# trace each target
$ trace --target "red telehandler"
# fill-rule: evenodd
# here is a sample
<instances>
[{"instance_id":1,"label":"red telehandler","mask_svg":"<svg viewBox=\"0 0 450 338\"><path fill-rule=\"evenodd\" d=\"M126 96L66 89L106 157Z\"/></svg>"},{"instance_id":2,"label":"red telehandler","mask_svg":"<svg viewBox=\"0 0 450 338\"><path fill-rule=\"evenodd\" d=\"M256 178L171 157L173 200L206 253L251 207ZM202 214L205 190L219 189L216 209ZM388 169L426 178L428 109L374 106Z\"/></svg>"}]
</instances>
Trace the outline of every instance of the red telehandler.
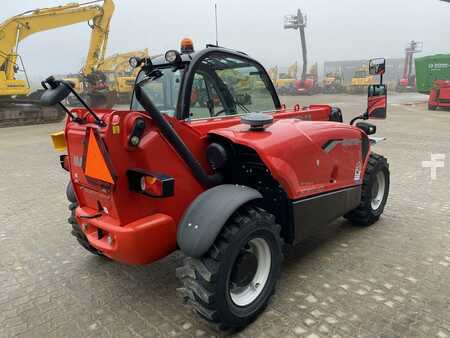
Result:
<instances>
[{"instance_id":1,"label":"red telehandler","mask_svg":"<svg viewBox=\"0 0 450 338\"><path fill-rule=\"evenodd\" d=\"M72 233L83 247L95 254L129 264L149 264L181 249L186 258L176 272L181 284L180 293L199 315L223 328L242 328L254 320L264 310L275 290L282 266L282 244L296 245L341 216L356 224L367 226L374 224L382 215L388 196L390 175L387 160L371 150L378 139L373 137L375 125L357 120L386 117L386 87L382 84L369 86L368 110L345 125L340 110L326 105L296 106L289 109L280 103L273 84L263 66L245 53L214 46L196 52L187 39L180 50L169 50L162 57L129 60L132 67L140 67L130 110L92 109L82 101L85 108L69 110L64 135L67 151L61 158L61 165L71 174L67 194L70 204ZM78 96L69 83L49 78L42 84L46 89L41 102L46 105L60 104L71 93ZM385 59L375 59L370 64L371 74L384 74Z\"/></svg>"},{"instance_id":2,"label":"red telehandler","mask_svg":"<svg viewBox=\"0 0 450 338\"><path fill-rule=\"evenodd\" d=\"M439 108L443 108L449 110L450 108L450 79L441 80L436 80L433 84L433 86L430 92L428 103L428 110L435 110ZM450 3L450 0L440 0L444 2Z\"/></svg>"},{"instance_id":3,"label":"red telehandler","mask_svg":"<svg viewBox=\"0 0 450 338\"><path fill-rule=\"evenodd\" d=\"M413 71L412 67L413 69L414 54L422 51L423 43L412 40L405 49L405 62L404 66L403 75L399 81L397 85L397 92L412 92L416 91L416 77Z\"/></svg>"}]
</instances>

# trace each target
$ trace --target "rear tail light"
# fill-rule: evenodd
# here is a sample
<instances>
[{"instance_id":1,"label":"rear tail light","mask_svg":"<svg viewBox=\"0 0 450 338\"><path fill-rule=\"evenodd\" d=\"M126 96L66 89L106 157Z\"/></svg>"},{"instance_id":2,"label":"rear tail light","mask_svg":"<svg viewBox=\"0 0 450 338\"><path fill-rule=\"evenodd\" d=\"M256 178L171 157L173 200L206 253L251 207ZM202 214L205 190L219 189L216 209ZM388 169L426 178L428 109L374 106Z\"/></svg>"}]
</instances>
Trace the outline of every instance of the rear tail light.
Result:
<instances>
[{"instance_id":1,"label":"rear tail light","mask_svg":"<svg viewBox=\"0 0 450 338\"><path fill-rule=\"evenodd\" d=\"M163 174L158 174L147 172L143 170L137 169L127 171L130 190L136 192L152 197L157 197L157 198L173 196L174 192L174 180L173 178Z\"/></svg>"},{"instance_id":2,"label":"rear tail light","mask_svg":"<svg viewBox=\"0 0 450 338\"><path fill-rule=\"evenodd\" d=\"M141 177L141 191L145 192L153 196L159 196L163 195L163 182L155 177L151 176L145 176Z\"/></svg>"}]
</instances>

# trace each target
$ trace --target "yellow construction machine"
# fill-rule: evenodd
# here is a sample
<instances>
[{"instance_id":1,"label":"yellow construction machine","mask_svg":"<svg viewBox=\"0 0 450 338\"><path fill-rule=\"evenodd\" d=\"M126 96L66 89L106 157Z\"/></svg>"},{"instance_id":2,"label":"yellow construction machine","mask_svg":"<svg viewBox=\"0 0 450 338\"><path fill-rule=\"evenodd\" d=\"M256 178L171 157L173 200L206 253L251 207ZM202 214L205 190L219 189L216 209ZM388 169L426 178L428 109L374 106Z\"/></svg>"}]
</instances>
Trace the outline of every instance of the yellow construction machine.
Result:
<instances>
[{"instance_id":1,"label":"yellow construction machine","mask_svg":"<svg viewBox=\"0 0 450 338\"><path fill-rule=\"evenodd\" d=\"M148 48L143 50L123 53L117 53L105 58L97 67L97 72L104 74L108 86L109 92L116 95L115 101L118 103L129 103L132 95L135 80L138 72L138 68L132 69L129 64L130 57L149 58ZM73 83L77 93L83 97L86 97L85 89L83 83L82 71L80 74L70 74L63 78L64 80ZM68 97L68 105L79 105L78 100L72 95Z\"/></svg>"},{"instance_id":2,"label":"yellow construction machine","mask_svg":"<svg viewBox=\"0 0 450 338\"><path fill-rule=\"evenodd\" d=\"M326 94L331 94L340 93L344 92L345 89L343 75L342 77L342 72L339 71L335 72L327 72L323 80L322 92Z\"/></svg>"},{"instance_id":3,"label":"yellow construction machine","mask_svg":"<svg viewBox=\"0 0 450 338\"><path fill-rule=\"evenodd\" d=\"M298 63L297 62L288 67L288 69L287 73L280 73L279 77L276 81L276 88L277 90L280 95L292 95L295 91L295 83L297 80L298 67Z\"/></svg>"},{"instance_id":4,"label":"yellow construction machine","mask_svg":"<svg viewBox=\"0 0 450 338\"><path fill-rule=\"evenodd\" d=\"M369 70L367 66L362 66L355 71L351 81L351 84L347 86L347 92L351 94L355 94L367 92L368 85L377 84L378 82L375 78L375 76L369 74Z\"/></svg>"},{"instance_id":5,"label":"yellow construction machine","mask_svg":"<svg viewBox=\"0 0 450 338\"><path fill-rule=\"evenodd\" d=\"M278 70L278 66L274 66L274 67L268 69L267 71L271 80L274 84L275 86L277 79L278 81L278 77L279 73Z\"/></svg>"},{"instance_id":6,"label":"yellow construction machine","mask_svg":"<svg viewBox=\"0 0 450 338\"><path fill-rule=\"evenodd\" d=\"M102 75L97 72L98 65L103 61L108 40L110 21L115 8L113 0L100 0L82 4L73 3L56 7L39 9L25 12L9 19L0 24L0 127L6 126L54 122L61 121L65 116L63 109L42 107L39 102L41 91L32 92L29 80L24 67L21 56L17 53L20 42L32 34L84 22L88 22L92 30L89 50L86 63L81 72L86 89L90 94L90 101L93 106L97 106L101 103L107 103L109 92ZM22 77L18 77L18 73L22 73Z\"/></svg>"}]
</instances>

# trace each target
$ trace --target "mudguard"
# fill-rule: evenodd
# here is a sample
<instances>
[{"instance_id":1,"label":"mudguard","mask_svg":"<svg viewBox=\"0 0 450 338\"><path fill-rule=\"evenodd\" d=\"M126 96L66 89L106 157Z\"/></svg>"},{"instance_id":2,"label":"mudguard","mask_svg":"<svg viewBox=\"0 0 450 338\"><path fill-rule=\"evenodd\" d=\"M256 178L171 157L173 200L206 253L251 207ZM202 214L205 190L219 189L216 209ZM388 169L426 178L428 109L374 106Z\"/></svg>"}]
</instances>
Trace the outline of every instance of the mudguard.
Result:
<instances>
[{"instance_id":1,"label":"mudguard","mask_svg":"<svg viewBox=\"0 0 450 338\"><path fill-rule=\"evenodd\" d=\"M179 248L188 256L198 258L208 251L226 222L230 217L239 207L248 202L263 197L257 190L246 186L226 184L217 186L206 191L199 195L191 204L182 218L178 228L177 241Z\"/></svg>"}]
</instances>

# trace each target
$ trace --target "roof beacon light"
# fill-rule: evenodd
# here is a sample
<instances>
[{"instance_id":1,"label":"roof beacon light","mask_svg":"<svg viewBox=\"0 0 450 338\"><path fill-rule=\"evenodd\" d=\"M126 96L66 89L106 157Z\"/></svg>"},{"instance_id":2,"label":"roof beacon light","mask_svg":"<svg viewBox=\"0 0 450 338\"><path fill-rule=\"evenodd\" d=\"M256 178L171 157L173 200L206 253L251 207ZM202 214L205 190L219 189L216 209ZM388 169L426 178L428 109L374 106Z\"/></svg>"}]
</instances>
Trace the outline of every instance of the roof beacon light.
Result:
<instances>
[{"instance_id":1,"label":"roof beacon light","mask_svg":"<svg viewBox=\"0 0 450 338\"><path fill-rule=\"evenodd\" d=\"M194 52L194 45L192 39L188 38L183 38L181 41L181 53L185 54L189 54Z\"/></svg>"}]
</instances>

